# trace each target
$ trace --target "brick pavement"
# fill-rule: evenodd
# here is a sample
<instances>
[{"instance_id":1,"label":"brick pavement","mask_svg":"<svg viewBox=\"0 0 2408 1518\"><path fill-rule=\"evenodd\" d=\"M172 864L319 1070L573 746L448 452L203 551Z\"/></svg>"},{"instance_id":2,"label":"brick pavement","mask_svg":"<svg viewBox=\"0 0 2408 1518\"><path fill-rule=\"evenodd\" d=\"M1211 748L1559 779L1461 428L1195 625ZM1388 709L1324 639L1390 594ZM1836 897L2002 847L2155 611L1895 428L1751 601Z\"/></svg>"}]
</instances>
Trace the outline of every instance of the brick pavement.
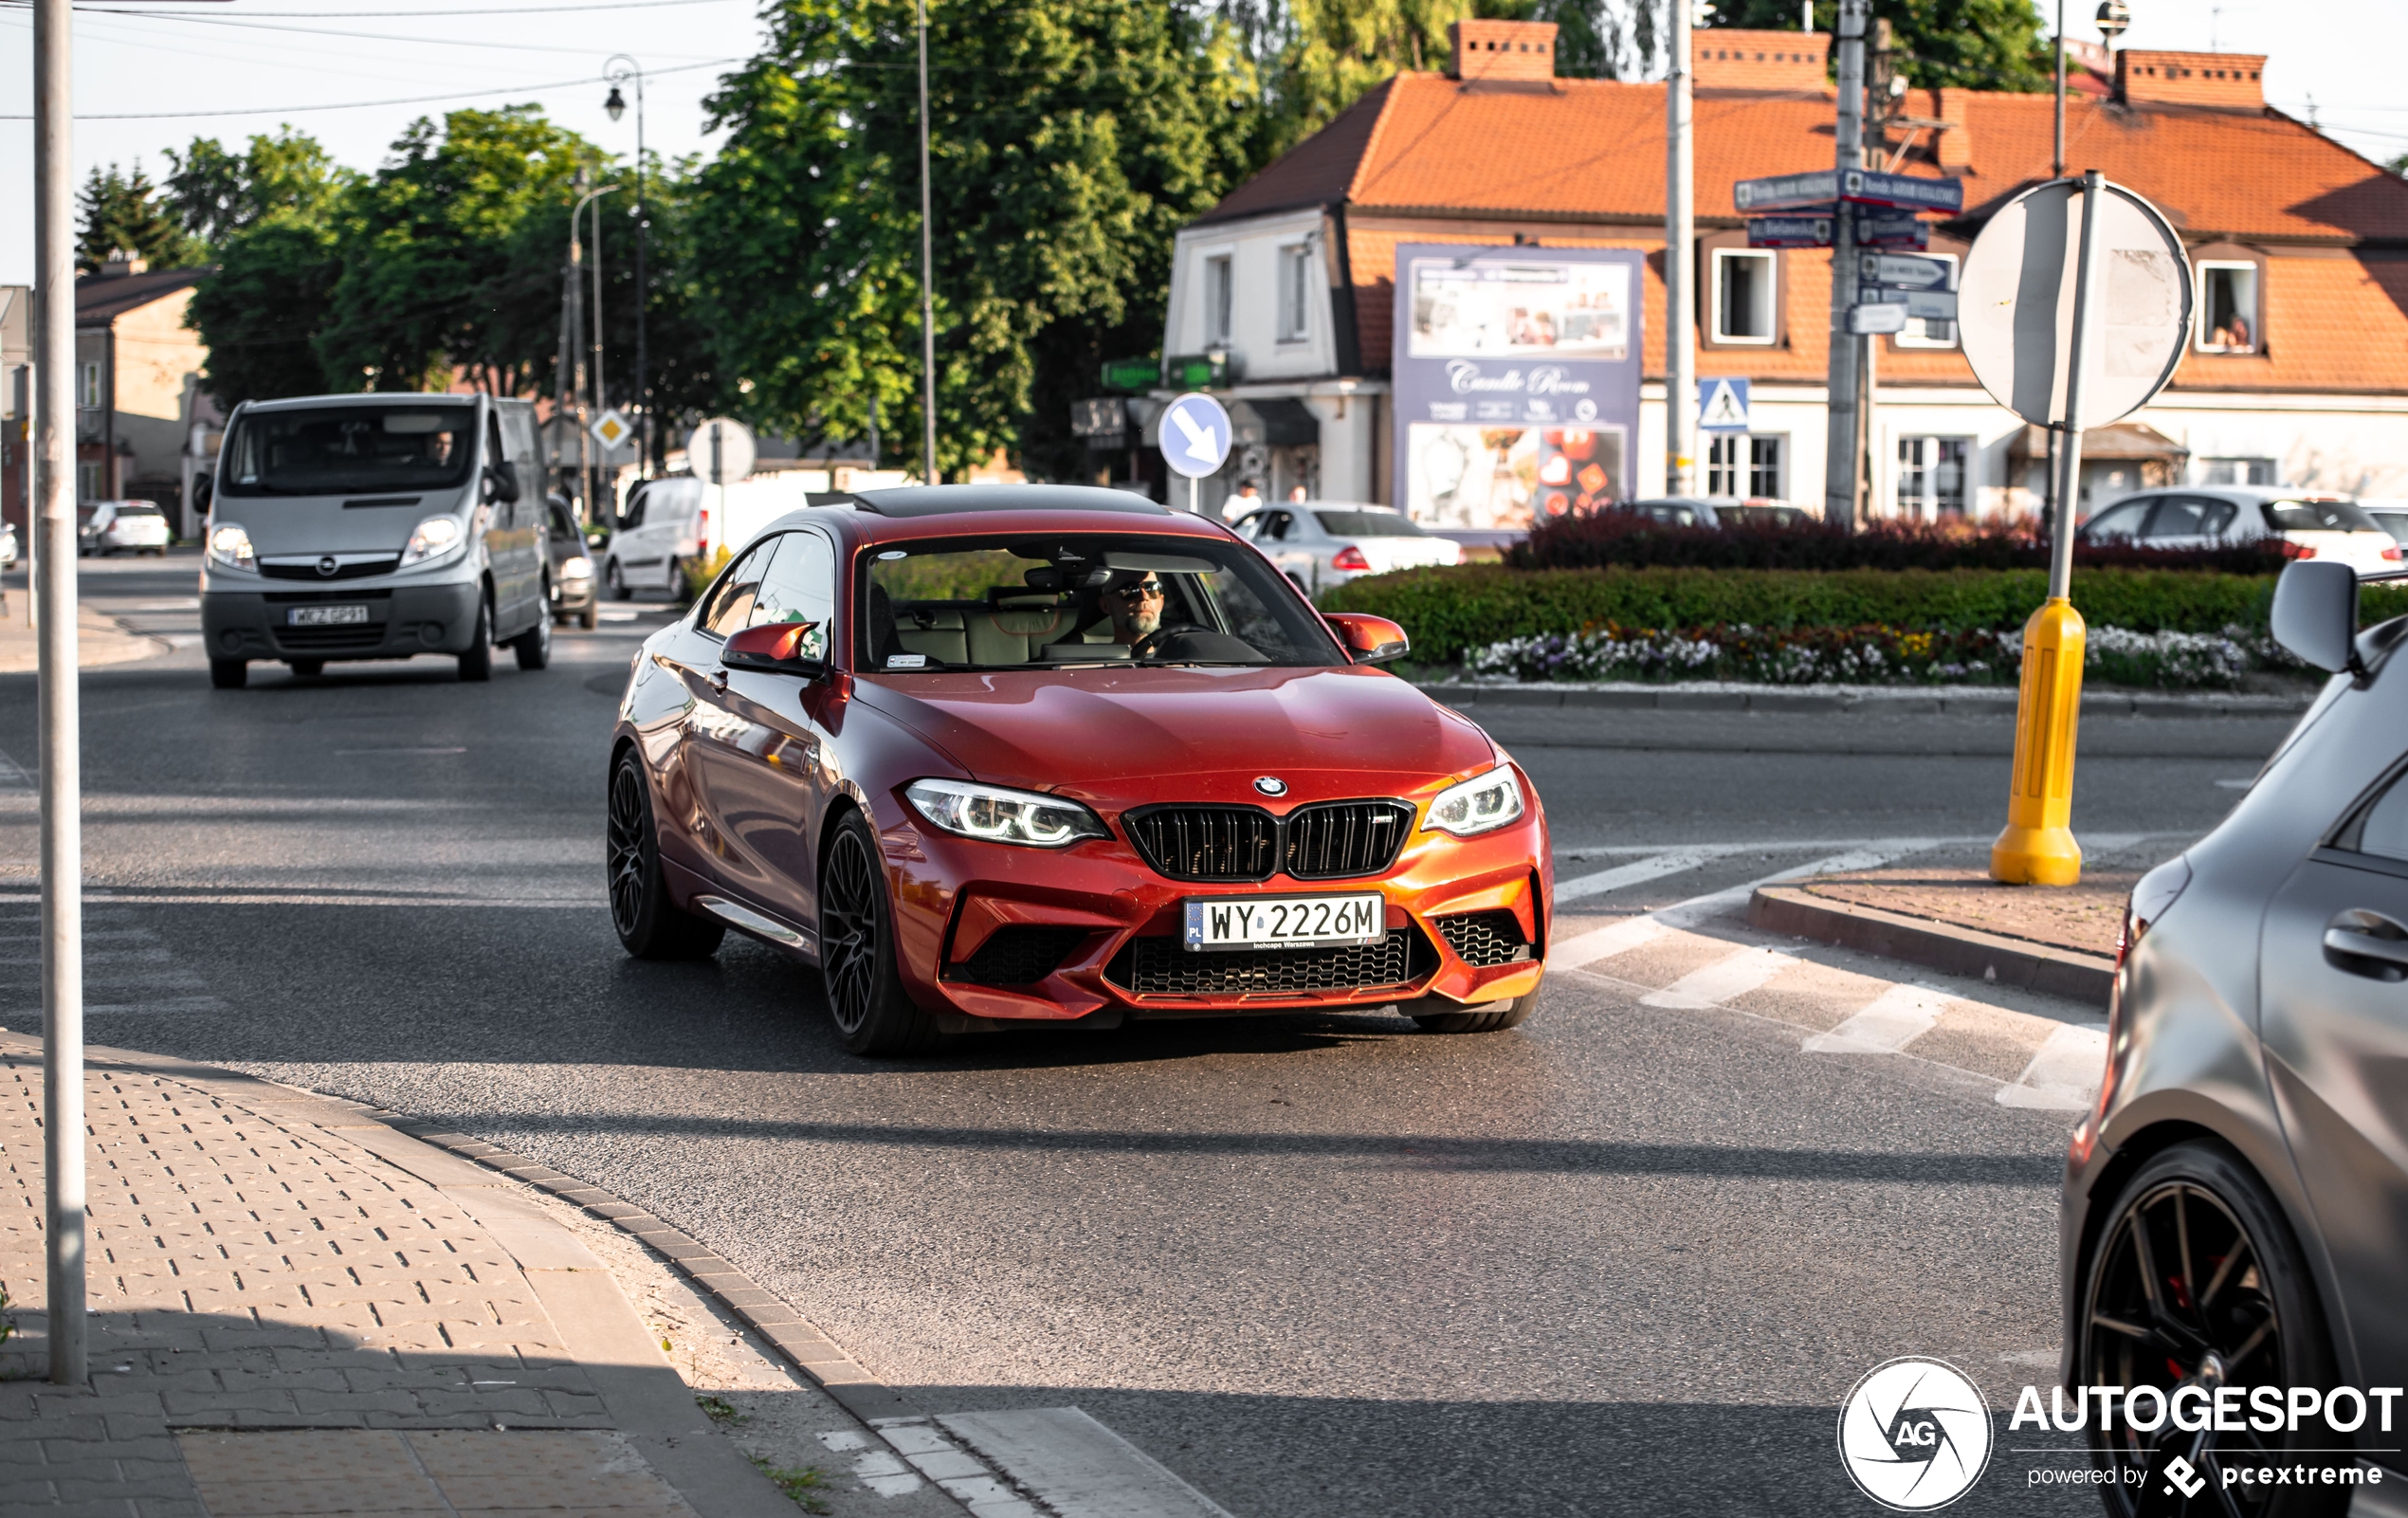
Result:
<instances>
[{"instance_id":1,"label":"brick pavement","mask_svg":"<svg viewBox=\"0 0 2408 1518\"><path fill-rule=\"evenodd\" d=\"M796 1510L715 1436L597 1261L557 1227L517 1212L502 1179L428 1150L472 1184L437 1185L383 1159L344 1131L383 1146L399 1136L358 1119L366 1109L219 1071L162 1073L96 1056L88 1076L90 1386L48 1385L44 1295L41 1069L32 1039L0 1033L0 1275L14 1330L0 1345L0 1513L102 1513L137 1518L233 1513L550 1511L765 1514ZM575 1304L567 1335L543 1298Z\"/></svg>"}]
</instances>

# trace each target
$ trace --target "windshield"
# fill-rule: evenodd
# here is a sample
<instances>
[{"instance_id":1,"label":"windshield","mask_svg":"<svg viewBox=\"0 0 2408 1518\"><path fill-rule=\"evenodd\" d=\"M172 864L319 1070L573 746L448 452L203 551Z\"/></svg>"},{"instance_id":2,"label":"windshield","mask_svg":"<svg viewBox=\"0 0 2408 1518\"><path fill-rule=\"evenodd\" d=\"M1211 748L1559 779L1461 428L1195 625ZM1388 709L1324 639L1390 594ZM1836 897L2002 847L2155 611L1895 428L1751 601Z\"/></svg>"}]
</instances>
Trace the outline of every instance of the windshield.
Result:
<instances>
[{"instance_id":1,"label":"windshield","mask_svg":"<svg viewBox=\"0 0 2408 1518\"><path fill-rule=\"evenodd\" d=\"M873 550L864 556L862 668L883 672L1049 668L1094 664L1336 666L1348 662L1325 627L1284 579L1254 552L1233 542L1136 535L1080 535L1027 539L952 539Z\"/></svg>"},{"instance_id":2,"label":"windshield","mask_svg":"<svg viewBox=\"0 0 2408 1518\"><path fill-rule=\"evenodd\" d=\"M2269 502L2264 508L2271 525L2278 531L2370 531L2381 530L2369 515L2350 502L2331 500L2292 499Z\"/></svg>"},{"instance_id":3,"label":"windshield","mask_svg":"<svg viewBox=\"0 0 2408 1518\"><path fill-rule=\"evenodd\" d=\"M348 494L455 487L465 482L474 454L475 406L419 402L388 406L359 405L246 412L237 423L221 454L217 489L229 496Z\"/></svg>"},{"instance_id":4,"label":"windshield","mask_svg":"<svg viewBox=\"0 0 2408 1518\"><path fill-rule=\"evenodd\" d=\"M1397 513L1362 511L1320 511L1315 514L1323 531L1331 537L1420 537L1427 536L1416 523Z\"/></svg>"}]
</instances>

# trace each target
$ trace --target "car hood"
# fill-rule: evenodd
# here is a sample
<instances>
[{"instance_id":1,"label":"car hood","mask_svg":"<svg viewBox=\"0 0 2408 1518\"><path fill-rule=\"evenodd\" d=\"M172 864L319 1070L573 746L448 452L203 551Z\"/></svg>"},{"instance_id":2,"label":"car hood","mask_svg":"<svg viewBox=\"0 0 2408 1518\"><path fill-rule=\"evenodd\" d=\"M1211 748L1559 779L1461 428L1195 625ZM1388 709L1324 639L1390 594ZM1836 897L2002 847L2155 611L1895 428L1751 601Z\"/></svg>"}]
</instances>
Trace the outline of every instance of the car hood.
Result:
<instances>
[{"instance_id":1,"label":"car hood","mask_svg":"<svg viewBox=\"0 0 2408 1518\"><path fill-rule=\"evenodd\" d=\"M926 737L981 780L1058 792L1108 804L1133 804L1170 795L1199 800L1258 800L1252 779L1274 775L1287 783L1292 799L1408 791L1488 765L1496 752L1481 730L1403 681L1364 667L1328 668L1156 668L974 673L861 678L859 699Z\"/></svg>"}]
</instances>

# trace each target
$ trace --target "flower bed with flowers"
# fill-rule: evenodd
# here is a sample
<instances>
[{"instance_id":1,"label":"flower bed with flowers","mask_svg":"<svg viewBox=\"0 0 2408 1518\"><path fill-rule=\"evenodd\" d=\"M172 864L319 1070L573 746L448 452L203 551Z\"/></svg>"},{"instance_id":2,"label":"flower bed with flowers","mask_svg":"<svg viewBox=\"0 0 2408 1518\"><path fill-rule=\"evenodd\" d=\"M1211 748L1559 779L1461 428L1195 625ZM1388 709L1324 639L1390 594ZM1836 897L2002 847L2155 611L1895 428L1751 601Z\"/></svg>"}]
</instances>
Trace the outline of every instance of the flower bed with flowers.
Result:
<instances>
[{"instance_id":1,"label":"flower bed with flowers","mask_svg":"<svg viewBox=\"0 0 2408 1518\"><path fill-rule=\"evenodd\" d=\"M1480 681L1710 681L1782 685L2013 685L2019 674L2020 632L1926 631L1878 625L1767 629L1730 624L1674 630L1631 629L1610 624L1584 632L1505 639L1469 652L1467 673ZM2114 684L2172 688L2231 688L2252 668L2289 667L2269 642L2235 627L2221 634L2134 631L2102 626L2089 630L2085 669Z\"/></svg>"}]
</instances>

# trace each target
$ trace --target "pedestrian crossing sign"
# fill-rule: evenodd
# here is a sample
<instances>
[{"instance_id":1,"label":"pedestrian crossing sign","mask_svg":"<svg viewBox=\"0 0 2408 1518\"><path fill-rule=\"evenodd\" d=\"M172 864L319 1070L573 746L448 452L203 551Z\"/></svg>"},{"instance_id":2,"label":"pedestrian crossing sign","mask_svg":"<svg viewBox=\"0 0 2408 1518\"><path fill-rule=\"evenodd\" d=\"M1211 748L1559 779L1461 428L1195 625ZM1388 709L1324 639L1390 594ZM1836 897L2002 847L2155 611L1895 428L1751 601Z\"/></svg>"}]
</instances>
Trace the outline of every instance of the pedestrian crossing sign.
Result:
<instances>
[{"instance_id":1,"label":"pedestrian crossing sign","mask_svg":"<svg viewBox=\"0 0 2408 1518\"><path fill-rule=\"evenodd\" d=\"M1750 426L1749 402L1749 381L1742 378L1713 378L1700 381L1700 428L1709 431L1746 432Z\"/></svg>"}]
</instances>

